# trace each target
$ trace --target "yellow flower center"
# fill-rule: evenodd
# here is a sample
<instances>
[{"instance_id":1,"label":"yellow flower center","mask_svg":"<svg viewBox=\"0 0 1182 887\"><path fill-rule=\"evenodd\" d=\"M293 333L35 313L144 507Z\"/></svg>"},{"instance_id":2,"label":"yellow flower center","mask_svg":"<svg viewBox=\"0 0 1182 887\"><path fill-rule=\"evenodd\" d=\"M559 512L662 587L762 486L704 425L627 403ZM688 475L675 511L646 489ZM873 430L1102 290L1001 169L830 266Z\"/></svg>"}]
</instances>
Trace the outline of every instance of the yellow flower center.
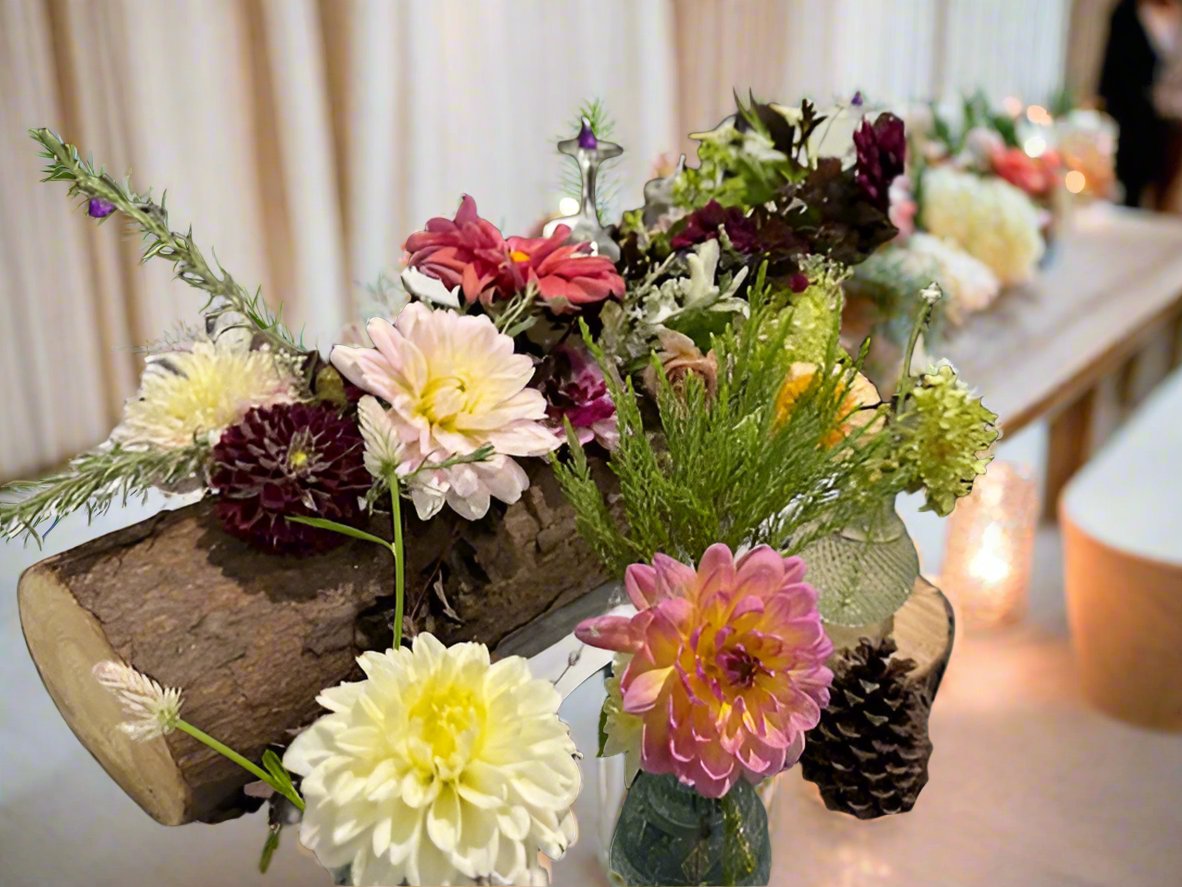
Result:
<instances>
[{"instance_id":1,"label":"yellow flower center","mask_svg":"<svg viewBox=\"0 0 1182 887\"><path fill-rule=\"evenodd\" d=\"M529 254L523 251L515 249L510 252L509 257L513 262L528 262L530 257Z\"/></svg>"},{"instance_id":2,"label":"yellow flower center","mask_svg":"<svg viewBox=\"0 0 1182 887\"><path fill-rule=\"evenodd\" d=\"M310 455L304 450L300 449L296 449L291 452L289 456L289 463L292 468L300 468L307 464Z\"/></svg>"},{"instance_id":3,"label":"yellow flower center","mask_svg":"<svg viewBox=\"0 0 1182 887\"><path fill-rule=\"evenodd\" d=\"M453 766L464 762L452 760L460 750L466 751L465 758L470 756L484 731L487 712L482 700L472 691L452 685L445 687L426 687L409 712L410 730L429 752L432 762L421 761L420 765L434 766L441 763Z\"/></svg>"},{"instance_id":4,"label":"yellow flower center","mask_svg":"<svg viewBox=\"0 0 1182 887\"><path fill-rule=\"evenodd\" d=\"M481 399L480 385L474 385L470 379L461 375L447 375L431 378L423 388L416 407L416 412L432 424L449 431L457 431L459 414L478 412Z\"/></svg>"}]
</instances>

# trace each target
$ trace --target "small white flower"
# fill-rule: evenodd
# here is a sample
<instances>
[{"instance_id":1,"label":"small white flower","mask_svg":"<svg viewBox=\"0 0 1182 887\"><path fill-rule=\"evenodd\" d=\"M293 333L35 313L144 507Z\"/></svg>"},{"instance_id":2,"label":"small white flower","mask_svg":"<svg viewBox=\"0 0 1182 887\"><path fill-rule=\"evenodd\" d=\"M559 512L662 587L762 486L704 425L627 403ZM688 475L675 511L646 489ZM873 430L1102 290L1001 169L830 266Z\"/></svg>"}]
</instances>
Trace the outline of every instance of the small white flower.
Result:
<instances>
[{"instance_id":1,"label":"small white flower","mask_svg":"<svg viewBox=\"0 0 1182 887\"><path fill-rule=\"evenodd\" d=\"M388 414L375 397L366 394L358 401L358 414L361 434L365 444L364 463L370 474L379 478L387 478L400 467L405 460L405 447L398 437L397 432Z\"/></svg>"},{"instance_id":2,"label":"small white flower","mask_svg":"<svg viewBox=\"0 0 1182 887\"><path fill-rule=\"evenodd\" d=\"M459 285L449 291L441 280L421 272L414 268L406 268L401 275L401 280L407 292L424 301L455 309L460 309L461 305Z\"/></svg>"},{"instance_id":3,"label":"small white flower","mask_svg":"<svg viewBox=\"0 0 1182 887\"><path fill-rule=\"evenodd\" d=\"M182 702L180 689L162 687L158 682L124 664L108 660L97 663L91 672L99 683L112 692L120 703L129 719L118 726L135 741L146 741L168 734L176 727Z\"/></svg>"},{"instance_id":4,"label":"small white flower","mask_svg":"<svg viewBox=\"0 0 1182 887\"><path fill-rule=\"evenodd\" d=\"M360 430L365 444L364 465L373 477L389 479L392 473L402 477L421 520L428 520L440 510L447 500L447 487L439 482L434 471L417 472L418 467L408 457L408 448L398 437L397 430L389 413L374 396L364 395L358 403L358 411Z\"/></svg>"}]
</instances>

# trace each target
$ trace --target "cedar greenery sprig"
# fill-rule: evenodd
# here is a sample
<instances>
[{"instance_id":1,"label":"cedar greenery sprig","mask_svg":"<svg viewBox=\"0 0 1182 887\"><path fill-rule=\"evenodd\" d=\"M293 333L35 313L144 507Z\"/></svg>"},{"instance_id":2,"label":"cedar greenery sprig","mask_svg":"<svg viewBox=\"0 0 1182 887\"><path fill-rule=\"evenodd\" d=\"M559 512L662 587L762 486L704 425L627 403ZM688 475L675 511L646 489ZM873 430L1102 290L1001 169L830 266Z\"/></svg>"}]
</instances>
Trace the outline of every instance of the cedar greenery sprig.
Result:
<instances>
[{"instance_id":1,"label":"cedar greenery sprig","mask_svg":"<svg viewBox=\"0 0 1182 887\"><path fill-rule=\"evenodd\" d=\"M63 181L68 183L70 196L105 201L133 222L142 232L146 245L141 261L159 257L172 262L176 277L207 294L207 301L202 310L208 323L215 323L223 317L242 318L235 323L250 329L277 349L302 353L304 349L282 322L281 313L272 313L263 300L259 289L252 295L235 280L213 256L213 268L193 241L191 228L184 234L171 230L166 205L166 193L157 204L149 192L141 194L133 190L129 180L118 181L104 169L81 157L78 148L47 128L29 130L29 134L42 146L41 156L47 160L44 181Z\"/></svg>"},{"instance_id":2,"label":"cedar greenery sprig","mask_svg":"<svg viewBox=\"0 0 1182 887\"><path fill-rule=\"evenodd\" d=\"M867 424L827 446L834 430L847 419L845 397L858 373L862 357L850 361L837 344L839 313L834 313L828 346L811 385L793 403L786 415L777 413L776 402L791 362L784 344L792 326L761 271L752 289L750 318L711 340L719 366L717 389L712 397L696 375L675 391L655 358L652 365L661 381L657 398L659 433L647 432L632 379L622 379L584 329L584 338L602 366L617 413L621 439L608 464L619 482L624 524L618 523L572 434L570 461L554 460L557 478L575 510L578 530L613 573L660 552L684 559L696 560L709 545L720 541L734 548L764 543L789 554L873 511L907 484L902 472L889 470L895 442L889 433L874 433ZM887 420L887 405L873 406L878 424Z\"/></svg>"},{"instance_id":3,"label":"cedar greenery sprig","mask_svg":"<svg viewBox=\"0 0 1182 887\"><path fill-rule=\"evenodd\" d=\"M43 535L38 528L78 510L85 509L89 519L106 512L115 501L126 504L133 496L145 497L151 488L176 484L193 477L202 470L208 458L209 448L195 442L192 446L178 449L128 449L119 444L85 453L73 459L65 469L40 480L14 482L3 486L0 491L11 499L0 500L0 538L15 538L22 535L41 544Z\"/></svg>"}]
</instances>

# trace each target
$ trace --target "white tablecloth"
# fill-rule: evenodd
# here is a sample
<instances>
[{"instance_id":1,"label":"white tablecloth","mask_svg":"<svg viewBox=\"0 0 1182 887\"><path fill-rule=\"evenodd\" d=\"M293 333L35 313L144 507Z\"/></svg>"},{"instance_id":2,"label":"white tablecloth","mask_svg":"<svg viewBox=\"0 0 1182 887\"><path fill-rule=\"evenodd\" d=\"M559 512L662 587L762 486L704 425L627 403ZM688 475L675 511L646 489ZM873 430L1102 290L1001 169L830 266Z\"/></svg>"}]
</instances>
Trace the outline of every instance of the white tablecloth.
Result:
<instances>
[{"instance_id":1,"label":"white tablecloth","mask_svg":"<svg viewBox=\"0 0 1182 887\"><path fill-rule=\"evenodd\" d=\"M1157 887L1182 883L1182 737L1139 730L1106 718L1083 705L1076 686L1062 613L1056 537L1041 538L1032 615L1022 626L989 635L960 638L933 714L931 780L913 814L867 824L825 811L795 772L787 773L772 812L775 854L773 883L779 886L880 887L887 885L1111 885ZM266 826L259 815L219 825L168 828L155 824L124 795L74 739L45 693L23 646L14 592L20 571L43 555L17 544L0 544L0 850L0 882L8 887L122 887L133 884L185 887L270 884L274 887L325 887L328 879L288 833L267 877L258 875L255 864ZM585 786L577 808L583 838L555 871L560 887L589 887L605 883L599 874L595 739L600 689L592 682L577 690L563 707L584 757ZM47 554L140 518L152 511L152 504L109 516L90 529L76 516L50 534Z\"/></svg>"}]
</instances>

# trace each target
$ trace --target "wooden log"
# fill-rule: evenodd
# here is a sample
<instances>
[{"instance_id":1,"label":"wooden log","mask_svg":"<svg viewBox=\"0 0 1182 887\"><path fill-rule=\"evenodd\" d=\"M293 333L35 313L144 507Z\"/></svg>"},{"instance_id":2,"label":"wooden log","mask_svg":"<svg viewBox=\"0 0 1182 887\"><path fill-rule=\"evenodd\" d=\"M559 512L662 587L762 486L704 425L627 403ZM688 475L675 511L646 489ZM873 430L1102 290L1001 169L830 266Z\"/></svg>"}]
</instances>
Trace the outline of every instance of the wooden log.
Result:
<instances>
[{"instance_id":1,"label":"wooden log","mask_svg":"<svg viewBox=\"0 0 1182 887\"><path fill-rule=\"evenodd\" d=\"M275 557L256 551L221 531L209 501L156 516L38 563L23 574L18 591L21 621L30 652L46 687L71 729L110 775L148 813L164 824L217 820L241 813L250 803L240 791L250 776L181 732L146 743L132 743L116 726L124 718L116 702L94 682L90 668L101 659L119 659L166 685L183 688L185 718L256 761L269 745L283 745L321 712L314 699L320 689L360 676L354 660L361 651L389 646L393 603L392 558L378 546L355 540L324 554L306 558ZM539 462L522 501L475 524L444 515L425 524L407 520L407 633L429 629L446 643L475 639L494 647L501 639L605 583L607 576L575 532L573 515L547 466ZM390 535L379 521L373 531Z\"/></svg>"},{"instance_id":2,"label":"wooden log","mask_svg":"<svg viewBox=\"0 0 1182 887\"><path fill-rule=\"evenodd\" d=\"M934 697L952 654L955 631L955 616L949 601L941 591L921 576L916 582L914 591L894 617L891 634L896 644L899 657L912 659L916 664L908 675L911 680L923 685L930 697Z\"/></svg>"}]
</instances>

